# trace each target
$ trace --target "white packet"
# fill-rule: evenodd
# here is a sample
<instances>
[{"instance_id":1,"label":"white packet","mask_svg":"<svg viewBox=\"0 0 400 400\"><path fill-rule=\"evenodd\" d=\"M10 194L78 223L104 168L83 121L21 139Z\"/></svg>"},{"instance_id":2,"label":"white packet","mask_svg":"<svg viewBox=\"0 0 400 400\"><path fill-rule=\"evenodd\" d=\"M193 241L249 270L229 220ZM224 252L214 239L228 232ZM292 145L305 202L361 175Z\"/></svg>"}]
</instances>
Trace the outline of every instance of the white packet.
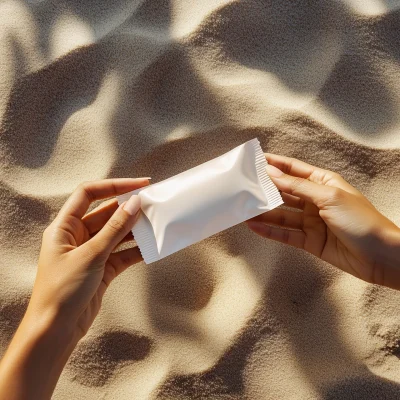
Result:
<instances>
[{"instance_id":1,"label":"white packet","mask_svg":"<svg viewBox=\"0 0 400 400\"><path fill-rule=\"evenodd\" d=\"M266 171L267 162L257 139L253 139L214 159L158 183L118 196L118 203L121 204L135 194L139 195L141 202L141 211L132 232L146 264L157 261L203 239L272 209L283 203L280 193L269 177Z\"/></svg>"}]
</instances>

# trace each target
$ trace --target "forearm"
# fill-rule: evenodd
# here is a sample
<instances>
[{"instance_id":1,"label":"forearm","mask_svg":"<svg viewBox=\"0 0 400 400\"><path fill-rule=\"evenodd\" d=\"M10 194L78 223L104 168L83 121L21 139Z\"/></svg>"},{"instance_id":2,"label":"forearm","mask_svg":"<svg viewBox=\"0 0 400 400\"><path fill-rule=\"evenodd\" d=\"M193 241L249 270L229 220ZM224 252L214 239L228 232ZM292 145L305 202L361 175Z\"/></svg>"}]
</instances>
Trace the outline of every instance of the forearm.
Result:
<instances>
[{"instance_id":1,"label":"forearm","mask_svg":"<svg viewBox=\"0 0 400 400\"><path fill-rule=\"evenodd\" d=\"M22 321L3 358L0 363L0 400L45 399L50 399L62 371L78 340L74 336L73 331L56 316L48 316L33 312L29 308Z\"/></svg>"}]
</instances>

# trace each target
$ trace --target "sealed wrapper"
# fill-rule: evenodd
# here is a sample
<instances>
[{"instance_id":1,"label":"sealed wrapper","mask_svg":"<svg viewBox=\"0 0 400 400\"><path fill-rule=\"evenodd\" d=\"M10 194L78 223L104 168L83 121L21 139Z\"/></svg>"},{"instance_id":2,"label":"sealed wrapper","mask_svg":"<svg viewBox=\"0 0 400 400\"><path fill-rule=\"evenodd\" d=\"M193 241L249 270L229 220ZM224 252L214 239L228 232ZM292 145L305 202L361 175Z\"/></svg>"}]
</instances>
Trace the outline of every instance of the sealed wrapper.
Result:
<instances>
[{"instance_id":1,"label":"sealed wrapper","mask_svg":"<svg viewBox=\"0 0 400 400\"><path fill-rule=\"evenodd\" d=\"M146 264L157 261L203 239L272 209L283 203L280 193L269 177L266 171L267 162L257 139L253 139L214 159L158 183L118 196L118 202L121 204L135 194L139 195L141 200L141 210L132 232Z\"/></svg>"}]
</instances>

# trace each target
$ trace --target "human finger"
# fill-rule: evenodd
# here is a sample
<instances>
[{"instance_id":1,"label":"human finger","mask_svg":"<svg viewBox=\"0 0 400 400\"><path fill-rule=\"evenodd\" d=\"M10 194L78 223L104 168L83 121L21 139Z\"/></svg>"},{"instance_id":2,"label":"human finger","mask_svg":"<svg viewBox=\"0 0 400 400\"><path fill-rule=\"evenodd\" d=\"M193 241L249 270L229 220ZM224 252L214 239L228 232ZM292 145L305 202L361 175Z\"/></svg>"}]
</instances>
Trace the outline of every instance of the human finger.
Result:
<instances>
[{"instance_id":1,"label":"human finger","mask_svg":"<svg viewBox=\"0 0 400 400\"><path fill-rule=\"evenodd\" d=\"M319 208L320 208L331 199L335 198L335 194L342 189L340 189L322 185L312 182L307 179L293 176L285 174L280 170L274 166L270 165L267 165L267 172L271 179L279 190L290 195L298 197L314 204Z\"/></svg>"},{"instance_id":2,"label":"human finger","mask_svg":"<svg viewBox=\"0 0 400 400\"><path fill-rule=\"evenodd\" d=\"M130 231L116 246L113 250L115 253L115 250L119 248L119 246L123 244L134 240L134 238L132 232Z\"/></svg>"},{"instance_id":3,"label":"human finger","mask_svg":"<svg viewBox=\"0 0 400 400\"><path fill-rule=\"evenodd\" d=\"M255 217L250 220L251 221L263 222L263 223L276 225L282 227L301 230L303 227L303 212L296 212L283 209L280 208L276 208L272 210L262 214Z\"/></svg>"},{"instance_id":4,"label":"human finger","mask_svg":"<svg viewBox=\"0 0 400 400\"><path fill-rule=\"evenodd\" d=\"M280 227L267 225L261 222L255 221L248 221L247 223L250 229L259 235L263 237L277 241L286 244L299 248L304 249L305 239L306 241L306 236L304 232L297 230L293 230L285 229Z\"/></svg>"},{"instance_id":5,"label":"human finger","mask_svg":"<svg viewBox=\"0 0 400 400\"><path fill-rule=\"evenodd\" d=\"M143 260L140 251L138 247L134 247L111 254L110 255L106 263L102 282L99 288L100 294L102 296L112 281L114 279L120 274L124 271L130 266L139 262Z\"/></svg>"},{"instance_id":6,"label":"human finger","mask_svg":"<svg viewBox=\"0 0 400 400\"><path fill-rule=\"evenodd\" d=\"M306 163L297 159L288 157L269 153L265 153L265 156L268 163L276 167L284 173L290 175L296 176L304 178L308 178L315 170L319 168Z\"/></svg>"},{"instance_id":7,"label":"human finger","mask_svg":"<svg viewBox=\"0 0 400 400\"><path fill-rule=\"evenodd\" d=\"M81 219L87 211L90 204L94 201L122 194L136 189L149 184L149 178L119 178L117 179L109 179L97 181L93 181L85 182L79 185L69 198L60 211L58 217L62 218L66 216L72 216Z\"/></svg>"},{"instance_id":8,"label":"human finger","mask_svg":"<svg viewBox=\"0 0 400 400\"><path fill-rule=\"evenodd\" d=\"M114 198L102 203L97 207L83 217L82 221L86 227L90 235L91 235L100 230L110 218L117 209L118 207L118 201Z\"/></svg>"},{"instance_id":9,"label":"human finger","mask_svg":"<svg viewBox=\"0 0 400 400\"><path fill-rule=\"evenodd\" d=\"M305 205L305 201L302 199L301 199L298 197L285 193L282 192L281 195L282 198L285 206L301 210L303 210Z\"/></svg>"},{"instance_id":10,"label":"human finger","mask_svg":"<svg viewBox=\"0 0 400 400\"><path fill-rule=\"evenodd\" d=\"M129 232L133 226L140 208L140 199L138 195L133 195L117 209L100 231L81 247L90 247L93 252L107 256L112 252L114 248L118 245Z\"/></svg>"},{"instance_id":11,"label":"human finger","mask_svg":"<svg viewBox=\"0 0 400 400\"><path fill-rule=\"evenodd\" d=\"M294 158L268 153L265 154L268 163L276 167L287 175L308 179L313 182L320 184L339 188L353 194L360 194L360 192L346 181L342 176L335 172L314 166Z\"/></svg>"}]
</instances>

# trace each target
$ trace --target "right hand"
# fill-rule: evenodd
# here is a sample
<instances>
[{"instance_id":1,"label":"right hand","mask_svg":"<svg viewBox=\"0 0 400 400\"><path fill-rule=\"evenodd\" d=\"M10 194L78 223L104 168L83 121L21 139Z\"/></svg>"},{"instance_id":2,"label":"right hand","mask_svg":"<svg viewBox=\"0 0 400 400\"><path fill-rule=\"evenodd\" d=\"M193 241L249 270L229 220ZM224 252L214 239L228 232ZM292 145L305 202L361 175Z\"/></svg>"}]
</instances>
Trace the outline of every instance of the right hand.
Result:
<instances>
[{"instance_id":1,"label":"right hand","mask_svg":"<svg viewBox=\"0 0 400 400\"><path fill-rule=\"evenodd\" d=\"M282 193L282 197L286 206L299 210L295 211L280 208L272 210L247 221L250 228L259 235L303 249L329 263L365 281L400 289L400 230L395 224L378 212L374 206L357 190L336 173L315 167L295 159L266 153L266 158L268 162L267 171L274 183Z\"/></svg>"}]
</instances>

